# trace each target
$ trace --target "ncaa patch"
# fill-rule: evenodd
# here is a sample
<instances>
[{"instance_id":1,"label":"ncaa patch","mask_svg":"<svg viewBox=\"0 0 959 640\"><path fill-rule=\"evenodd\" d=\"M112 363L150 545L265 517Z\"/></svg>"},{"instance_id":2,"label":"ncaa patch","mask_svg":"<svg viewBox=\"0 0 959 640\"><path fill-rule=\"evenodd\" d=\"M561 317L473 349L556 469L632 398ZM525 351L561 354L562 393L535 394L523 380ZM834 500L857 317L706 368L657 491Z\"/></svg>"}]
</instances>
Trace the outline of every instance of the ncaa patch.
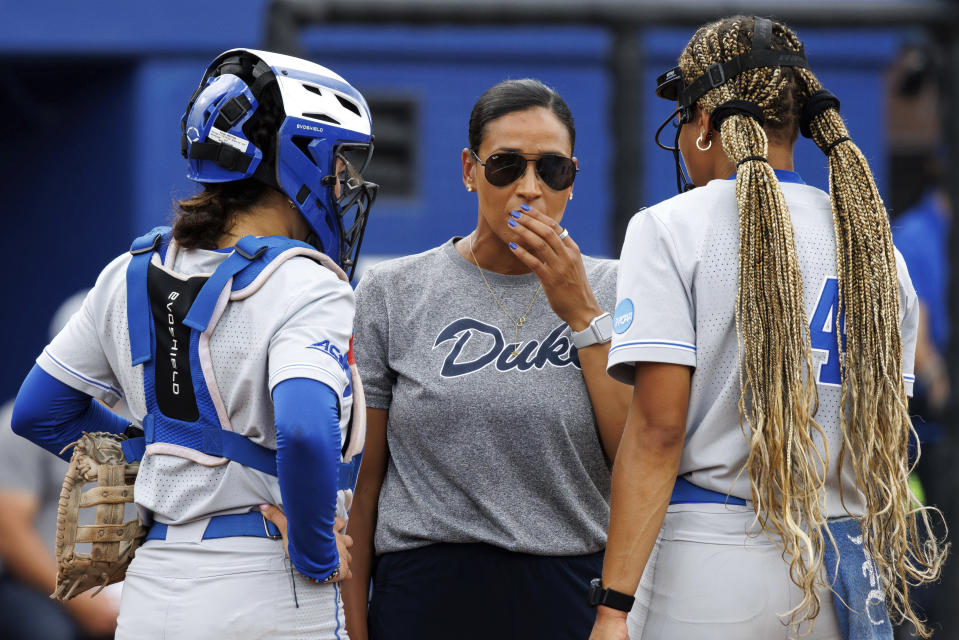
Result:
<instances>
[{"instance_id":1,"label":"ncaa patch","mask_svg":"<svg viewBox=\"0 0 959 640\"><path fill-rule=\"evenodd\" d=\"M634 315L634 306L630 298L625 298L618 303L614 313L613 328L615 333L621 334L628 330L633 321Z\"/></svg>"}]
</instances>

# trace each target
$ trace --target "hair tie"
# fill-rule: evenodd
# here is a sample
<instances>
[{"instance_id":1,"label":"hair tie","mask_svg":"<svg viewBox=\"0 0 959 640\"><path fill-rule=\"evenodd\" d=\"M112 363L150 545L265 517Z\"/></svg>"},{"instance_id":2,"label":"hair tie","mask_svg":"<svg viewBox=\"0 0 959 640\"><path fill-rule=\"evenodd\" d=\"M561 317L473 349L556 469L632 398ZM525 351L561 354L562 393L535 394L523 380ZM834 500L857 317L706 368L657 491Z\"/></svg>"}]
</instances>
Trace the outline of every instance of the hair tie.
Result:
<instances>
[{"instance_id":1,"label":"hair tie","mask_svg":"<svg viewBox=\"0 0 959 640\"><path fill-rule=\"evenodd\" d=\"M749 156L736 163L737 169L741 165L747 162L755 161L768 162L767 158L761 156L753 156Z\"/></svg>"},{"instance_id":2,"label":"hair tie","mask_svg":"<svg viewBox=\"0 0 959 640\"><path fill-rule=\"evenodd\" d=\"M803 107L800 114L799 127L803 137L812 138L811 125L814 119L824 111L832 108L839 111L840 107L840 102L836 96L827 90L823 89L812 94Z\"/></svg>"},{"instance_id":3,"label":"hair tie","mask_svg":"<svg viewBox=\"0 0 959 640\"><path fill-rule=\"evenodd\" d=\"M827 146L823 150L824 154L828 156L833 150L836 146L843 142L852 140L849 137L843 136L834 141Z\"/></svg>"},{"instance_id":4,"label":"hair tie","mask_svg":"<svg viewBox=\"0 0 959 640\"><path fill-rule=\"evenodd\" d=\"M730 100L720 105L714 109L711 115L711 124L714 129L719 131L722 123L725 119L733 115L742 115L754 119L761 125L763 124L765 119L761 108L753 102L742 100Z\"/></svg>"}]
</instances>

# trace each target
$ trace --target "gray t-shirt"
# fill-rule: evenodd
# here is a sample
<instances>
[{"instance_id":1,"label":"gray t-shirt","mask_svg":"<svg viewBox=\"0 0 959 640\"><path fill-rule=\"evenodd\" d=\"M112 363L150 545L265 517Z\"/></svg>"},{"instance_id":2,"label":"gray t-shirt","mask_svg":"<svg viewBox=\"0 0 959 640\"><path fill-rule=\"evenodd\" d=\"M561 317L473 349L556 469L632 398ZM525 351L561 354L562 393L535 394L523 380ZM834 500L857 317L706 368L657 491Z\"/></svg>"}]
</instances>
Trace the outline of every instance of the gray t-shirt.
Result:
<instances>
[{"instance_id":1,"label":"gray t-shirt","mask_svg":"<svg viewBox=\"0 0 959 640\"><path fill-rule=\"evenodd\" d=\"M387 433L390 460L381 490L374 543L378 555L440 542L459 543L484 542L513 551L544 555L573 555L591 553L605 548L611 471L599 440L597 427L575 349L571 346L567 325L553 313L543 293L539 292L519 333L519 356L512 357L513 327L490 294L476 266L463 259L452 244L455 239L424 253L378 264L366 273L356 289L357 306L354 348L369 407L389 410ZM516 319L522 315L539 284L535 274L503 275L486 271L484 275L506 309ZM615 302L616 261L584 258L585 267L599 304L609 311Z\"/></svg>"}]
</instances>

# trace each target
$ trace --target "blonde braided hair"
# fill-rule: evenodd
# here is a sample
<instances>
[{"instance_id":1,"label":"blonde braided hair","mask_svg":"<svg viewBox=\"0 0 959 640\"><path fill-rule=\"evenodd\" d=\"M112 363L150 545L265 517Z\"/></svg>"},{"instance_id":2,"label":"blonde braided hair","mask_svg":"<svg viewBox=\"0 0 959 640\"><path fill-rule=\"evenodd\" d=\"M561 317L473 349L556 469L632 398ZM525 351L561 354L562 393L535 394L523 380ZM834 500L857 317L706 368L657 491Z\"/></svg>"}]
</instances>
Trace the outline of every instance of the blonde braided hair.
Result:
<instances>
[{"instance_id":1,"label":"blonde braided hair","mask_svg":"<svg viewBox=\"0 0 959 640\"><path fill-rule=\"evenodd\" d=\"M810 340L803 289L790 215L775 174L767 162L745 159L768 156L768 134L781 143L795 141L800 108L822 86L808 68L766 67L747 71L706 93L696 105L708 114L730 99L754 102L764 112L765 128L752 118L737 114L725 118L719 128L724 151L738 166L736 193L740 224L739 268L735 318L741 359L739 414L750 448L743 472L748 472L754 504L761 527L782 550L792 581L804 592L801 602L787 614L794 625L813 621L821 609L820 591L830 585L822 578L825 544L836 544L826 527L825 488L829 456L826 434L815 419L818 403ZM887 215L865 158L851 140L837 109L826 109L811 122L812 137L828 157L839 288L835 333L841 357L841 428L843 440L838 459L840 479L846 456L853 466L856 485L866 501L862 519L863 544L874 560L894 621L909 620L923 638L931 634L913 608L908 587L937 579L949 548L933 534L929 519L931 509L920 506L908 488L907 442L912 431L902 373L899 289L895 257ZM707 72L708 67L751 50L755 19L738 15L699 28L680 56L680 68L687 84ZM788 27L774 21L771 48L799 52L802 43ZM846 342L843 350L841 320L844 311Z\"/></svg>"}]
</instances>

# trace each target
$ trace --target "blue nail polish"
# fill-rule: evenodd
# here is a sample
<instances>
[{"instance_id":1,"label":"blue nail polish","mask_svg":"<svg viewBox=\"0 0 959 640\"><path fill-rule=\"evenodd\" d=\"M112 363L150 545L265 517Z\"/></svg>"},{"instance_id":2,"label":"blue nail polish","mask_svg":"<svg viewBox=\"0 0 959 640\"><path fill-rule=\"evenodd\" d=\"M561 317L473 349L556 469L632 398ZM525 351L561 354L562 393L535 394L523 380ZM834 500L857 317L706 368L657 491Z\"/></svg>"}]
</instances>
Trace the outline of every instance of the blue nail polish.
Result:
<instances>
[{"instance_id":1,"label":"blue nail polish","mask_svg":"<svg viewBox=\"0 0 959 640\"><path fill-rule=\"evenodd\" d=\"M515 218L520 218L522 214L518 211L514 210L510 212L510 215Z\"/></svg>"},{"instance_id":2,"label":"blue nail polish","mask_svg":"<svg viewBox=\"0 0 959 640\"><path fill-rule=\"evenodd\" d=\"M508 246L511 248L509 249L515 250L518 248L517 244L513 242L510 242Z\"/></svg>"},{"instance_id":3,"label":"blue nail polish","mask_svg":"<svg viewBox=\"0 0 959 640\"><path fill-rule=\"evenodd\" d=\"M530 211L530 206L524 203L520 205L520 207L521 209L526 212Z\"/></svg>"},{"instance_id":4,"label":"blue nail polish","mask_svg":"<svg viewBox=\"0 0 959 640\"><path fill-rule=\"evenodd\" d=\"M509 226L513 227L517 227L519 225L518 224L515 219L510 218L507 222Z\"/></svg>"}]
</instances>

